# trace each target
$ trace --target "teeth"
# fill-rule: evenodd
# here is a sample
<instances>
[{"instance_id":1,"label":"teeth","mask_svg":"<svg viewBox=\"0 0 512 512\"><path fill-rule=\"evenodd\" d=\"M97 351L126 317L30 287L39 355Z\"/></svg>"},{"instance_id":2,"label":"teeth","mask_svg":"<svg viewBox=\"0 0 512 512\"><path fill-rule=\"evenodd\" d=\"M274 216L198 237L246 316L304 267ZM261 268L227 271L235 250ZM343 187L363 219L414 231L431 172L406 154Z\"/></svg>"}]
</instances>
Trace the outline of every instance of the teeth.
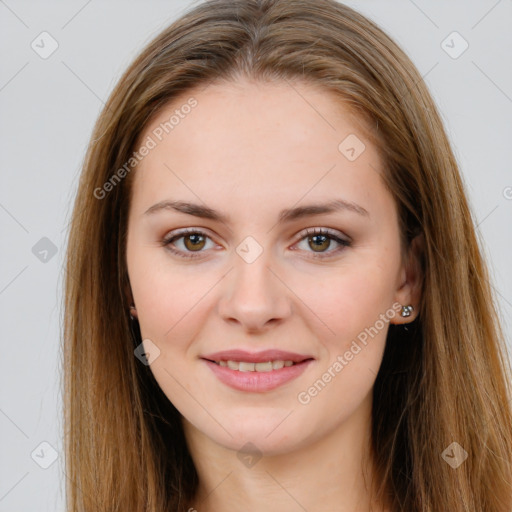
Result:
<instances>
[{"instance_id":1,"label":"teeth","mask_svg":"<svg viewBox=\"0 0 512 512\"><path fill-rule=\"evenodd\" d=\"M255 371L255 363L242 362L238 362L239 366L238 370L241 371L245 372L250 371Z\"/></svg>"},{"instance_id":2,"label":"teeth","mask_svg":"<svg viewBox=\"0 0 512 512\"><path fill-rule=\"evenodd\" d=\"M268 372L286 367L291 366L295 364L294 362L289 360L285 361L281 360L272 361L256 363L246 362L231 361L231 360L226 361L220 360L222 361L214 361L221 366L227 367L233 370L236 370L244 372Z\"/></svg>"},{"instance_id":3,"label":"teeth","mask_svg":"<svg viewBox=\"0 0 512 512\"><path fill-rule=\"evenodd\" d=\"M231 369L234 370L238 370L239 368L239 363L237 362L228 360L227 362L227 366Z\"/></svg>"}]
</instances>

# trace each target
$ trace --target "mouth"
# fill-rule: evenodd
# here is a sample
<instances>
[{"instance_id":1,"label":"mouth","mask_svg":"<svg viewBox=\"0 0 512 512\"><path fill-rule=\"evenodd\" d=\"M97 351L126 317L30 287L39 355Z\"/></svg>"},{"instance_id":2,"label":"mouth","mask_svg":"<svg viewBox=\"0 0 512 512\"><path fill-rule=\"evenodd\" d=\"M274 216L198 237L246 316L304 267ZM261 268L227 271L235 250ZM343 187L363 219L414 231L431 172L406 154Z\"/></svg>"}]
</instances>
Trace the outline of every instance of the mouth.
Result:
<instances>
[{"instance_id":1,"label":"mouth","mask_svg":"<svg viewBox=\"0 0 512 512\"><path fill-rule=\"evenodd\" d=\"M301 362L312 360L312 358L310 358L297 362L290 360L278 360L262 362L234 361L236 360L212 360L204 359L222 367L226 367L234 371L247 372L270 372L275 370L279 370L285 367L290 367L303 363Z\"/></svg>"},{"instance_id":2,"label":"mouth","mask_svg":"<svg viewBox=\"0 0 512 512\"><path fill-rule=\"evenodd\" d=\"M248 392L265 392L270 391L300 376L315 359L311 356L303 355L280 351L266 351L258 353L252 353L234 350L209 355L201 358L207 365L220 382L236 390Z\"/></svg>"}]
</instances>

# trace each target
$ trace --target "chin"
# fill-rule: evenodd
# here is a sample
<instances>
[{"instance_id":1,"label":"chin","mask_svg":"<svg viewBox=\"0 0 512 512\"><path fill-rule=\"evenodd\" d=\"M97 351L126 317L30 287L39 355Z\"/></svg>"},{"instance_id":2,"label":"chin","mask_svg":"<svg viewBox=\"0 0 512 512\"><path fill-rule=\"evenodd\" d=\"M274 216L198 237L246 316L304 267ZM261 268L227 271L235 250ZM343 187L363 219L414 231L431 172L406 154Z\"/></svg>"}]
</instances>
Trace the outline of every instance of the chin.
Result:
<instances>
[{"instance_id":1,"label":"chin","mask_svg":"<svg viewBox=\"0 0 512 512\"><path fill-rule=\"evenodd\" d=\"M300 425L296 424L297 420L292 413L288 416L290 411L283 414L269 414L266 418L256 417L251 418L246 416L243 420L230 421L228 414L222 416L231 426L227 428L229 434L222 429L217 429L210 434L213 441L237 452L254 450L262 455L271 456L290 452L298 448L307 442L305 435L305 426L302 421Z\"/></svg>"},{"instance_id":2,"label":"chin","mask_svg":"<svg viewBox=\"0 0 512 512\"><path fill-rule=\"evenodd\" d=\"M238 457L243 457L244 453L255 454L258 456L273 456L285 454L293 451L299 447L301 443L296 441L293 437L285 436L285 440L282 438L272 438L268 437L260 431L255 431L254 434L241 435L237 435L232 438L229 437L217 440L217 442L227 448L236 452Z\"/></svg>"}]
</instances>

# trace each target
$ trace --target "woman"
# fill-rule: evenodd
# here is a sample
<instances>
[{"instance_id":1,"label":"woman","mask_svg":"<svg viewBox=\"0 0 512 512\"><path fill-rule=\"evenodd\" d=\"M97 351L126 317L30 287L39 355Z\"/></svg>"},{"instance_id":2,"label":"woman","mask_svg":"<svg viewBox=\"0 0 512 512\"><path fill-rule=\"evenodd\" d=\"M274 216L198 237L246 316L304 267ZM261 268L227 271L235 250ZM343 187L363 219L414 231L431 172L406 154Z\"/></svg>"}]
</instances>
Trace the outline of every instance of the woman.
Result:
<instances>
[{"instance_id":1,"label":"woman","mask_svg":"<svg viewBox=\"0 0 512 512\"><path fill-rule=\"evenodd\" d=\"M434 102L414 65L384 32L356 11L330 0L212 0L194 8L156 37L133 62L111 95L95 127L78 189L68 245L64 350L68 510L222 511L241 510L510 512L512 508L512 454L510 368L490 286L459 171Z\"/></svg>"}]
</instances>

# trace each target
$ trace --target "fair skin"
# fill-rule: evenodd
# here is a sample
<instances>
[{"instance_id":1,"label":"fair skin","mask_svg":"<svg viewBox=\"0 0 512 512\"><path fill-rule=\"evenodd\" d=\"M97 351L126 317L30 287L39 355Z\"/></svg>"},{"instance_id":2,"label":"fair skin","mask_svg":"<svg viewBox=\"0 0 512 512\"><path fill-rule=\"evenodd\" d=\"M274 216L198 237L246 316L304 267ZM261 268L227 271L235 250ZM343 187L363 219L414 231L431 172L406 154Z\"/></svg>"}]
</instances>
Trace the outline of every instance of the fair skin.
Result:
<instances>
[{"instance_id":1,"label":"fair skin","mask_svg":"<svg viewBox=\"0 0 512 512\"><path fill-rule=\"evenodd\" d=\"M396 207L379 174L382 164L377 153L341 103L330 93L300 82L264 84L240 80L235 83L219 83L185 93L159 112L146 129L142 141L192 96L199 102L141 161L134 178L128 226L127 263L133 299L146 349L156 345L161 353L149 366L162 390L183 416L184 433L200 479L199 492L192 506L199 512L264 511L383 512L385 506L371 501L367 484L372 474L369 447L373 385L381 363L389 323L409 323L417 314L402 319L392 304L417 305L420 297L417 259L411 256L402 260ZM240 391L221 382L200 356L233 348L254 352L274 348L313 356L313 360L297 378L267 392ZM341 198L367 210L367 215L348 209L279 221L280 210L327 202ZM187 201L219 211L230 219L223 222L169 209L146 214L147 209L163 200ZM338 356L343 356L366 328L381 327L338 372L331 369ZM353 133L367 146L353 162L338 150L338 144ZM170 246L182 254L197 256L189 259L174 254L160 242L183 228L198 229L206 235L177 238ZM236 249L250 235L263 251L250 264ZM346 246L305 233L306 228L322 228L352 244ZM261 457L254 465L244 463L238 450L250 441ZM306 393L330 367L332 379L315 395ZM388 312L395 312L388 322L375 323Z\"/></svg>"}]
</instances>

